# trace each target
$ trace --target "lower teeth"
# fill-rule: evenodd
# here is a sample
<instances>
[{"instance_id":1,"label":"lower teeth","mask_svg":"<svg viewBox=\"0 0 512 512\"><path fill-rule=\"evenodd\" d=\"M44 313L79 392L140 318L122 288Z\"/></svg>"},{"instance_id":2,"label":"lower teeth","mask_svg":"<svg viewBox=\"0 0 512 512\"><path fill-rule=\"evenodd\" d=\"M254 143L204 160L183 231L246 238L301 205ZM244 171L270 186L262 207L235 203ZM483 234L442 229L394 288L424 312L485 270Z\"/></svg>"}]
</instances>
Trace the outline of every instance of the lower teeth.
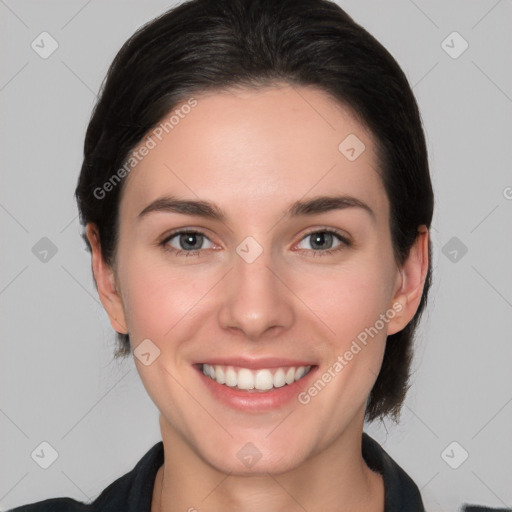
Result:
<instances>
[{"instance_id":1,"label":"lower teeth","mask_svg":"<svg viewBox=\"0 0 512 512\"><path fill-rule=\"evenodd\" d=\"M257 388L249 389L242 389L237 386L233 387L227 386L228 387L235 390L240 391L253 392L264 393L278 389L281 389L279 388L273 387L269 389L264 390L256 389ZM284 387L286 386L281 386Z\"/></svg>"}]
</instances>

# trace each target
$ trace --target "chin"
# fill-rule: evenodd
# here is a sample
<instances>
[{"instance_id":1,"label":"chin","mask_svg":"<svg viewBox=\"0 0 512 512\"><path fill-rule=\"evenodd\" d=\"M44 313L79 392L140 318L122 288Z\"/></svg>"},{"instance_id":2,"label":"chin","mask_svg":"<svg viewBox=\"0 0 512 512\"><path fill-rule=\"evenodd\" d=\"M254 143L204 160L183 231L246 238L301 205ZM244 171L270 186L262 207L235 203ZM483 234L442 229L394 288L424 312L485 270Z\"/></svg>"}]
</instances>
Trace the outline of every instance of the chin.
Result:
<instances>
[{"instance_id":1,"label":"chin","mask_svg":"<svg viewBox=\"0 0 512 512\"><path fill-rule=\"evenodd\" d=\"M282 439L269 441L263 434L258 439L257 435L253 441L238 441L230 440L229 444L204 447L197 447L201 449L200 456L211 466L223 473L244 476L253 475L280 474L296 469L308 458L307 449L303 441L291 439L289 436L287 442Z\"/></svg>"}]
</instances>

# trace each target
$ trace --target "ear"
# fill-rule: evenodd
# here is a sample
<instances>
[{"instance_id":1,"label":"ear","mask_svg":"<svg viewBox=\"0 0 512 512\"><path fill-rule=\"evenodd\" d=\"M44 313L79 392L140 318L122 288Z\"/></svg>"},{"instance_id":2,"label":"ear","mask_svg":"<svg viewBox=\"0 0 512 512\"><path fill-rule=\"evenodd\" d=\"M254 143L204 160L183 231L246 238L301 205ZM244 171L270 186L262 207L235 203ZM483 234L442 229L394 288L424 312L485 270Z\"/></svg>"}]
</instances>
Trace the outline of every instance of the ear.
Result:
<instances>
[{"instance_id":1,"label":"ear","mask_svg":"<svg viewBox=\"0 0 512 512\"><path fill-rule=\"evenodd\" d=\"M388 335L394 334L404 328L411 320L414 316L421 300L429 262L429 234L427 226L423 225L418 228L418 234L406 260L399 270L396 281L394 295L392 302L392 307L398 313L388 322Z\"/></svg>"},{"instance_id":2,"label":"ear","mask_svg":"<svg viewBox=\"0 0 512 512\"><path fill-rule=\"evenodd\" d=\"M101 302L109 317L111 325L116 332L124 334L128 334L122 300L117 288L114 271L111 266L107 265L102 256L99 232L96 225L92 223L88 223L86 227L86 235L91 247L92 257L92 265L93 275Z\"/></svg>"}]
</instances>

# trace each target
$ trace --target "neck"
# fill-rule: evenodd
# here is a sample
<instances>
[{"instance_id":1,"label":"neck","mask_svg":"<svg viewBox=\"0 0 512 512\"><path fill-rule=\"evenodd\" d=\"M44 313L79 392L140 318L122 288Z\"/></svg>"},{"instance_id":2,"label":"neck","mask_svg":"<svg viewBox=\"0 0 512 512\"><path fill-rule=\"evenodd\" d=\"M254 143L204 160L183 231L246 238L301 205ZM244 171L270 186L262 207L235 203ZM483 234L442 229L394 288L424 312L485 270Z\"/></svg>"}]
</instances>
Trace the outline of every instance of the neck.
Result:
<instances>
[{"instance_id":1,"label":"neck","mask_svg":"<svg viewBox=\"0 0 512 512\"><path fill-rule=\"evenodd\" d=\"M257 508L270 512L277 512L293 510L312 512L330 510L341 512L384 512L384 487L381 475L370 470L362 457L362 421L348 428L328 447L310 458L294 469L280 474L261 473L253 476L226 474L218 470L199 456L186 441L161 418L162 436L165 453L164 465L158 470L153 495L152 512L165 512L206 510L216 512L228 510L249 511Z\"/></svg>"}]
</instances>

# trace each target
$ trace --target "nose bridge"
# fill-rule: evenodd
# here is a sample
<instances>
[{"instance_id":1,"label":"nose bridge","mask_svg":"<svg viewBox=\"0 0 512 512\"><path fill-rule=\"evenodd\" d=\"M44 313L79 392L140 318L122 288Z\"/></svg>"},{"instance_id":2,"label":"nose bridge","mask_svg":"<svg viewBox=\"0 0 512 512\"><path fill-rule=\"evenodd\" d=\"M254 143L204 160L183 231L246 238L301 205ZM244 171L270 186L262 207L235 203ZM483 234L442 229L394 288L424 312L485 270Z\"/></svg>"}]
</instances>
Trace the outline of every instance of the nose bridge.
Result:
<instances>
[{"instance_id":1,"label":"nose bridge","mask_svg":"<svg viewBox=\"0 0 512 512\"><path fill-rule=\"evenodd\" d=\"M237 248L233 263L233 267L226 279L219 319L223 328L240 329L248 339L256 339L264 335L266 331L275 330L276 326L282 329L290 327L293 321L293 306L286 288L277 276L276 266L270 250L263 250L262 246L257 247L253 240L245 239Z\"/></svg>"}]
</instances>

